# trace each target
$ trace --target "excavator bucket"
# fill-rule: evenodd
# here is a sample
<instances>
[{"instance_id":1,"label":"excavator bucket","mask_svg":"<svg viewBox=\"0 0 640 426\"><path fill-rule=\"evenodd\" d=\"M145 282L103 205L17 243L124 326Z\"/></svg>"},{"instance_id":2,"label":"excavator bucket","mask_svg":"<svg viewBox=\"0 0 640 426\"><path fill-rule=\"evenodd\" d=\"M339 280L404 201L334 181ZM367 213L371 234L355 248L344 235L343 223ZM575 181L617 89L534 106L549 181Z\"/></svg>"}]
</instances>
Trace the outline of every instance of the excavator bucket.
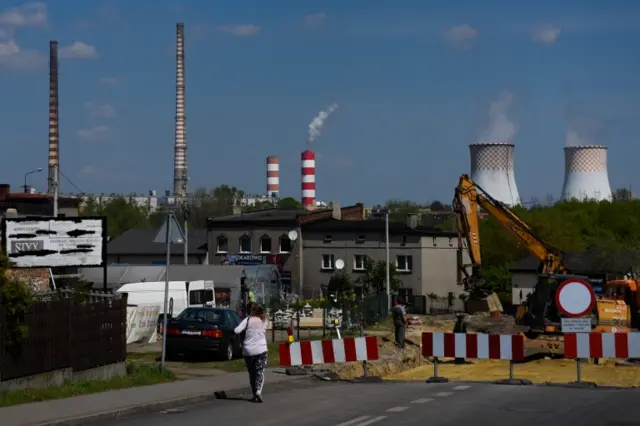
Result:
<instances>
[{"instance_id":1,"label":"excavator bucket","mask_svg":"<svg viewBox=\"0 0 640 426\"><path fill-rule=\"evenodd\" d=\"M492 293L487 296L483 298L476 298L472 297L468 298L465 302L465 312L472 315L477 314L485 313L495 317L500 316L503 311L503 307L496 293Z\"/></svg>"}]
</instances>

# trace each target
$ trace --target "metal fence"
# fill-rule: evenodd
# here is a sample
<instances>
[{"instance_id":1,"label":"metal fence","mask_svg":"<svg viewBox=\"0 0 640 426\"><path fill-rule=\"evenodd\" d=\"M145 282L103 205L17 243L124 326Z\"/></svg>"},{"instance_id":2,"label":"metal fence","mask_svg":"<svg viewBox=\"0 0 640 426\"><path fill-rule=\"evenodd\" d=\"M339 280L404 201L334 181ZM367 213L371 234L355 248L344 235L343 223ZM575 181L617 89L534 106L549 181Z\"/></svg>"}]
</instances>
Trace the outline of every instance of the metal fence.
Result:
<instances>
[{"instance_id":1,"label":"metal fence","mask_svg":"<svg viewBox=\"0 0 640 426\"><path fill-rule=\"evenodd\" d=\"M7 342L5 333L7 329L7 306L0 301L0 370L0 381L4 381L66 368L70 368L74 371L81 371L106 365L126 361L126 297L99 293L77 293L69 291L39 295L36 301L29 305L20 325L25 327L27 334L15 342Z\"/></svg>"}]
</instances>

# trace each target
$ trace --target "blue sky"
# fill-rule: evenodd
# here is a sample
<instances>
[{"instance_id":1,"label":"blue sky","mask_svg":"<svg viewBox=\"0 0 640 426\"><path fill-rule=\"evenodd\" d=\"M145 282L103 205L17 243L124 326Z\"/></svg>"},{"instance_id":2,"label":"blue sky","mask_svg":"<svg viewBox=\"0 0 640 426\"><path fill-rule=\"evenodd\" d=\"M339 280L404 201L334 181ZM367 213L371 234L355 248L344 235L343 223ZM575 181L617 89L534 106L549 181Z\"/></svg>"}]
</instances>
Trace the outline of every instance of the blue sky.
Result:
<instances>
[{"instance_id":1,"label":"blue sky","mask_svg":"<svg viewBox=\"0 0 640 426\"><path fill-rule=\"evenodd\" d=\"M510 99L498 126L516 145L516 178L522 198L560 196L563 178L566 127L579 125L582 141L609 145L609 174L612 187L640 188L640 173L636 172L640 149L640 55L640 2L573 0L561 1L332 1L317 2L293 0L251 1L61 1L30 4L6 0L0 5L0 138L5 152L0 158L0 181L20 186L25 172L41 166L46 171L29 179L41 191L46 184L48 111L47 43L52 39L60 41L60 95L61 171L85 192L161 191L172 186L175 100L175 23L184 21L186 36L187 120L188 156L191 188L229 184L257 194L265 191L265 156L280 156L281 195L300 197L300 152L306 149L307 125L319 111L336 101L340 107L328 120L317 142L317 199L377 203L391 198L450 201L458 176L469 169L468 144L476 141L490 125L489 102ZM63 191L75 190L63 179Z\"/></svg>"}]
</instances>

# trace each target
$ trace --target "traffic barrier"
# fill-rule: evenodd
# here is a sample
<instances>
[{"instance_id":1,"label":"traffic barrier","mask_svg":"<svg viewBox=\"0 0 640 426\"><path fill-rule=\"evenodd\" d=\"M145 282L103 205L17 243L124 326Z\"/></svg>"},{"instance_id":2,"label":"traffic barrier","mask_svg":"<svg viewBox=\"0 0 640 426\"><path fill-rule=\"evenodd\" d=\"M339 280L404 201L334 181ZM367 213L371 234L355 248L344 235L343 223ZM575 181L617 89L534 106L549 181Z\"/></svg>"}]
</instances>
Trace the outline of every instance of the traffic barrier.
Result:
<instances>
[{"instance_id":1,"label":"traffic barrier","mask_svg":"<svg viewBox=\"0 0 640 426\"><path fill-rule=\"evenodd\" d=\"M640 358L640 332L622 333L603 333L594 332L590 333L564 333L564 357L570 359L576 359L577 381L573 384L592 386L596 384L589 382L582 381L581 359L597 359L617 359Z\"/></svg>"},{"instance_id":2,"label":"traffic barrier","mask_svg":"<svg viewBox=\"0 0 640 426\"><path fill-rule=\"evenodd\" d=\"M509 379L498 382L505 384L531 384L528 380L514 379L513 361L523 361L525 357L525 350L524 335L510 335L459 333L425 332L422 335L422 356L434 358L434 375L428 379L426 383L439 383L448 382L448 378L439 376L438 367L440 357L466 359L492 359L509 361Z\"/></svg>"},{"instance_id":3,"label":"traffic barrier","mask_svg":"<svg viewBox=\"0 0 640 426\"><path fill-rule=\"evenodd\" d=\"M290 343L281 343L279 348L280 362L280 366L287 367L320 364L328 364L348 362L379 360L379 354L377 337L373 336L362 337L312 341L301 341Z\"/></svg>"}]
</instances>

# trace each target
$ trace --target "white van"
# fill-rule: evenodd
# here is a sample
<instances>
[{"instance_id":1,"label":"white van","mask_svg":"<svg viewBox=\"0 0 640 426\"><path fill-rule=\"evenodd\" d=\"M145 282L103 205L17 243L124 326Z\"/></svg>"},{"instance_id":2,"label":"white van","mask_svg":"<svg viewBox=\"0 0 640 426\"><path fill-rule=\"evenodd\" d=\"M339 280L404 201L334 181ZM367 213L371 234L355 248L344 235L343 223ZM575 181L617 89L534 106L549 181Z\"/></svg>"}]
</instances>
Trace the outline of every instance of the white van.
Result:
<instances>
[{"instance_id":1,"label":"white van","mask_svg":"<svg viewBox=\"0 0 640 426\"><path fill-rule=\"evenodd\" d=\"M169 281L169 296L168 313L170 317L175 317L188 307L192 306L199 307L215 307L215 287L213 281L198 280L200 281ZM159 314L164 314L165 281L160 282L141 282L125 284L116 291L119 293L124 293L128 294L127 305L152 304L156 304L160 306Z\"/></svg>"}]
</instances>

